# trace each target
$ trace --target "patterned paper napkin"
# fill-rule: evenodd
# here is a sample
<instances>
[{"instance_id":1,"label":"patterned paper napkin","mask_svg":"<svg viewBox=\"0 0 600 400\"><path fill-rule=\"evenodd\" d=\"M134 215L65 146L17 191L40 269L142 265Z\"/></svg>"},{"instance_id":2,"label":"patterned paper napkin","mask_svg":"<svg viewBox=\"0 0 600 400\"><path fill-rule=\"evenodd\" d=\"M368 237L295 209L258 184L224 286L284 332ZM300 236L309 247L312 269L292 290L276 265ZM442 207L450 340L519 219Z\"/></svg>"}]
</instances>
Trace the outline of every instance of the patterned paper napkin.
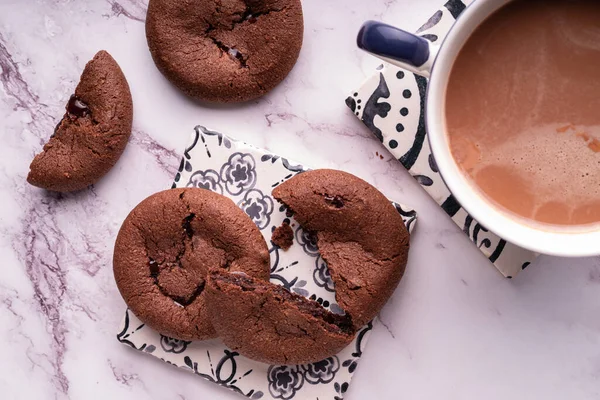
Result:
<instances>
[{"instance_id":1,"label":"patterned paper napkin","mask_svg":"<svg viewBox=\"0 0 600 400\"><path fill-rule=\"evenodd\" d=\"M276 155L198 126L191 138L190 145L186 149L172 187L196 187L208 189L229 197L245 211L260 229L270 246L271 264L271 282L279 284L296 293L317 301L331 311L342 313L335 301L333 284L326 265L315 245L295 221L286 215L285 209L272 198L271 192L273 188L305 169L303 166ZM228 349L218 340L195 342L182 341L163 336L143 324L131 311L127 310L117 337L120 342L174 365L188 370L214 383L221 385L252 399L338 400L343 398L364 349L372 327L372 322L361 329L352 343L337 355L313 364L293 366L268 365L250 360ZM281 224L287 218L295 232L294 245L287 251L282 251L270 241L271 231ZM411 232L416 221L416 211L393 203Z\"/></svg>"},{"instance_id":2,"label":"patterned paper napkin","mask_svg":"<svg viewBox=\"0 0 600 400\"><path fill-rule=\"evenodd\" d=\"M505 277L511 278L527 267L538 255L507 242L485 228L472 218L461 206L452 195L441 178L427 140L424 113L427 79L389 64L384 64L378 68L376 73L346 99L346 104L356 115L438 203L443 209ZM450 0L427 21L417 32L422 37L433 42L442 42L457 18L473 0Z\"/></svg>"}]
</instances>

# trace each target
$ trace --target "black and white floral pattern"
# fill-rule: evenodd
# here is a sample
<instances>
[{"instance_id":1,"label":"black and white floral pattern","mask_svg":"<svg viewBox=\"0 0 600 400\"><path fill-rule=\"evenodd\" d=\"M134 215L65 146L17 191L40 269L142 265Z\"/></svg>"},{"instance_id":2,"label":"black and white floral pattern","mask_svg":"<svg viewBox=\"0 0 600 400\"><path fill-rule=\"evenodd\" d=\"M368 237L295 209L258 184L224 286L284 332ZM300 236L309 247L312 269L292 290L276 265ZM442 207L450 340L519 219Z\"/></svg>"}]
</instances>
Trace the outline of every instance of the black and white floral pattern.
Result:
<instances>
[{"instance_id":1,"label":"black and white floral pattern","mask_svg":"<svg viewBox=\"0 0 600 400\"><path fill-rule=\"evenodd\" d=\"M320 254L316 260L315 265L316 263L315 269L313 273L313 277L314 281L317 286L321 287L330 292L335 292L334 284L329 271L327 264Z\"/></svg>"},{"instance_id":2,"label":"black and white floral pattern","mask_svg":"<svg viewBox=\"0 0 600 400\"><path fill-rule=\"evenodd\" d=\"M171 338L160 334L160 345L163 350L167 353L172 353L179 354L184 352L187 348L187 346L192 342Z\"/></svg>"},{"instance_id":3,"label":"black and white floral pattern","mask_svg":"<svg viewBox=\"0 0 600 400\"><path fill-rule=\"evenodd\" d=\"M225 184L226 189L229 194L233 196L237 196L245 191L254 187L256 183L257 176L255 159L251 154L238 152L231 155L226 163L222 166L220 174L221 179Z\"/></svg>"},{"instance_id":4,"label":"black and white floral pattern","mask_svg":"<svg viewBox=\"0 0 600 400\"><path fill-rule=\"evenodd\" d=\"M303 365L302 367L305 372L304 376L306 381L311 384L329 383L334 380L336 374L340 368L340 363L337 356L333 356L321 361L315 363Z\"/></svg>"},{"instance_id":5,"label":"black and white floral pattern","mask_svg":"<svg viewBox=\"0 0 600 400\"><path fill-rule=\"evenodd\" d=\"M393 203L396 209L402 217L405 224L409 232L412 233L416 223L417 218L417 214L415 210L409 209L397 203Z\"/></svg>"},{"instance_id":6,"label":"black and white floral pattern","mask_svg":"<svg viewBox=\"0 0 600 400\"><path fill-rule=\"evenodd\" d=\"M537 255L506 242L474 221L455 199L444 184L428 144L425 123L425 103L428 80L422 77L390 65L382 65L361 88L348 97L346 104L356 115L438 203L486 256L506 276L514 276L520 271L523 263L533 260ZM441 42L448 32L456 19L473 0L448 0L416 33L431 42Z\"/></svg>"},{"instance_id":7,"label":"black and white floral pattern","mask_svg":"<svg viewBox=\"0 0 600 400\"><path fill-rule=\"evenodd\" d=\"M313 233L307 231L302 228L299 225L295 232L295 238L297 242L302 248L306 254L310 256L315 257L319 256L318 247L318 243L317 236Z\"/></svg>"},{"instance_id":8,"label":"black and white floral pattern","mask_svg":"<svg viewBox=\"0 0 600 400\"><path fill-rule=\"evenodd\" d=\"M212 356L209 350L206 354L206 359L210 368L210 374L199 370L199 364L189 356L184 356L184 362L185 366L190 369L196 374L208 380L245 396L251 399L261 399L265 395L262 391L251 389L246 392L237 385L238 381L253 372L250 370L238 375L238 365L236 359L240 354L224 349L220 359L216 358L214 353ZM219 359L215 366L213 359Z\"/></svg>"},{"instance_id":9,"label":"black and white floral pattern","mask_svg":"<svg viewBox=\"0 0 600 400\"><path fill-rule=\"evenodd\" d=\"M274 207L274 202L271 196L264 194L259 189L253 189L246 192L243 199L237 204L253 221L257 225L259 229L263 229L269 226Z\"/></svg>"},{"instance_id":10,"label":"black and white floral pattern","mask_svg":"<svg viewBox=\"0 0 600 400\"><path fill-rule=\"evenodd\" d=\"M300 370L300 366L270 366L268 372L269 392L274 399L288 400L294 398L297 391L301 389L304 383L304 375Z\"/></svg>"},{"instance_id":11,"label":"black and white floral pattern","mask_svg":"<svg viewBox=\"0 0 600 400\"><path fill-rule=\"evenodd\" d=\"M187 187L192 187L206 189L223 195L223 187L221 184L220 175L214 170L207 170L205 171L197 171L193 173L188 182Z\"/></svg>"},{"instance_id":12,"label":"black and white floral pattern","mask_svg":"<svg viewBox=\"0 0 600 400\"><path fill-rule=\"evenodd\" d=\"M184 155L184 160L174 183L174 187L199 187L221 193L230 198L247 213L261 231L266 242L270 244L271 232L285 221L295 230L295 243L289 250L283 251L273 244L269 250L271 261L271 280L293 292L312 299L333 312L343 315L343 310L336 304L331 278L325 262L319 255L315 236L303 231L290 213L270 196L273 187L308 169L299 164L232 139L220 133L197 126ZM362 329L351 344L335 356L313 364L301 366L271 366L250 360L226 348L218 341L187 342L162 336L145 325L128 310L117 338L120 342L189 371L209 381L227 388L251 399L317 399L330 400L342 397L359 362L362 349L370 331L370 325ZM397 205L406 220L417 216L409 208Z\"/></svg>"}]
</instances>

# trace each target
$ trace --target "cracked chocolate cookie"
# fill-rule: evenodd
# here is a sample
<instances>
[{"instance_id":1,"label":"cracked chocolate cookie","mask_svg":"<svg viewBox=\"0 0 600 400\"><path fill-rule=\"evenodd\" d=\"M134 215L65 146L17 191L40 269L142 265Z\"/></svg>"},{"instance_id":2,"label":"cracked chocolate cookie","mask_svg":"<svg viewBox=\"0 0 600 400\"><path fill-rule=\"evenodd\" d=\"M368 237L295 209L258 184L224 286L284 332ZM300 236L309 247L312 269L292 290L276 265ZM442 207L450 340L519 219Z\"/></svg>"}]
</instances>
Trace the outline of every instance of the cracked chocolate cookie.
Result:
<instances>
[{"instance_id":1,"label":"cracked chocolate cookie","mask_svg":"<svg viewBox=\"0 0 600 400\"><path fill-rule=\"evenodd\" d=\"M125 149L132 129L133 107L129 85L117 62L105 51L100 51L85 67L79 83L67 105L65 114L41 152L32 161L27 180L32 185L49 190L61 192L69 192L83 189L99 180L113 167Z\"/></svg>"},{"instance_id":2,"label":"cracked chocolate cookie","mask_svg":"<svg viewBox=\"0 0 600 400\"><path fill-rule=\"evenodd\" d=\"M316 302L292 293L280 286L259 279L255 279L244 274L213 270L209 274L207 285L207 303L213 324L219 336L228 347L251 359L270 364L292 365L316 362L336 354L349 344L354 338L355 332L349 317L332 314Z\"/></svg>"},{"instance_id":3,"label":"cracked chocolate cookie","mask_svg":"<svg viewBox=\"0 0 600 400\"><path fill-rule=\"evenodd\" d=\"M146 20L146 35L151 54L156 65L163 75L181 90L193 98L214 102L243 102L262 96L271 90L287 76L298 58L303 39L303 18L300 0L150 0Z\"/></svg>"},{"instance_id":4,"label":"cracked chocolate cookie","mask_svg":"<svg viewBox=\"0 0 600 400\"><path fill-rule=\"evenodd\" d=\"M113 266L116 283L125 301L134 314L147 325L164 335L184 340L202 340L217 337L209 318L204 288L209 268L243 272L261 279L269 279L269 255L267 245L258 229L248 216L226 197L203 189L190 188L167 190L150 196L133 209L124 222L117 237L114 251Z\"/></svg>"},{"instance_id":5,"label":"cracked chocolate cookie","mask_svg":"<svg viewBox=\"0 0 600 400\"><path fill-rule=\"evenodd\" d=\"M331 277L335 285L336 299L340 307L351 316L356 328L363 326L375 317L392 294L403 275L407 261L409 246L409 235L401 217L389 200L373 186L359 178L341 171L323 169L310 171L299 174L275 188L272 193L275 198L293 210L295 218L306 231L316 234L318 248L322 257L327 263Z\"/></svg>"}]
</instances>

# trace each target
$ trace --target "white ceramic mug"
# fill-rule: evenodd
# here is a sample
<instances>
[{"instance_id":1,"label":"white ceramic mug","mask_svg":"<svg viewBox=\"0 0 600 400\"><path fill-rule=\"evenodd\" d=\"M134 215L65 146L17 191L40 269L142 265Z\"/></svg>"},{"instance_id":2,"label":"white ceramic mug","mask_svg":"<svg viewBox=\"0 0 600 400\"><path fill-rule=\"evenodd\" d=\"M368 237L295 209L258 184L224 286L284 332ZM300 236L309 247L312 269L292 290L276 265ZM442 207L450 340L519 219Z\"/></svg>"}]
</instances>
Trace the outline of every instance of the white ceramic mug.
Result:
<instances>
[{"instance_id":1,"label":"white ceramic mug","mask_svg":"<svg viewBox=\"0 0 600 400\"><path fill-rule=\"evenodd\" d=\"M460 15L441 45L435 45L420 37L385 24L373 21L366 22L359 32L357 43L360 48L390 63L429 78L426 106L426 121L429 142L442 178L456 199L475 220L507 241L522 247L539 253L569 257L578 257L600 255L600 224L561 227L540 224L520 218L500 208L484 196L462 172L452 156L446 131L445 105L446 89L454 62L466 41L479 25L488 17L511 0L476 0Z\"/></svg>"}]
</instances>

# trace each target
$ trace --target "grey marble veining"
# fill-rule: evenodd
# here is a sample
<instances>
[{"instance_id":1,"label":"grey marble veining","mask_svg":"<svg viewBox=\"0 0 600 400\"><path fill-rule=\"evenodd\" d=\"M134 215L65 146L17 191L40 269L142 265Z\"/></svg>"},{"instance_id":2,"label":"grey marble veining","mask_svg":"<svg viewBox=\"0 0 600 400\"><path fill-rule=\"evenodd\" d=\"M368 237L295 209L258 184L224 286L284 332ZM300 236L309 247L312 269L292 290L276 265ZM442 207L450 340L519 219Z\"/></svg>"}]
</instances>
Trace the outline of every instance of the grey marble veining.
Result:
<instances>
[{"instance_id":1,"label":"grey marble veining","mask_svg":"<svg viewBox=\"0 0 600 400\"><path fill-rule=\"evenodd\" d=\"M594 399L600 397L600 259L571 260L542 257L513 281L503 279L413 180L346 108L344 101L348 92L368 76L378 61L354 49L354 36L363 19L379 19L415 30L440 5L441 1L381 0L305 0L306 40L297 65L288 78L267 97L240 106L206 106L190 101L164 80L153 64L145 43L144 22L147 0L0 0L0 223L1 275L0 280L0 397L8 399L158 399L239 398L221 388L125 348L114 339L124 307L112 277L112 249L121 221L138 202L152 193L169 187L192 129L198 123L311 165L341 168L367 179L389 196L417 208L421 216L413 239L408 272L383 312L346 398L475 399ZM134 128L128 148L115 168L93 188L69 195L50 194L29 186L25 181L30 161L51 134L86 62L100 49L107 49L122 66L130 84L135 106Z\"/></svg>"}]
</instances>

